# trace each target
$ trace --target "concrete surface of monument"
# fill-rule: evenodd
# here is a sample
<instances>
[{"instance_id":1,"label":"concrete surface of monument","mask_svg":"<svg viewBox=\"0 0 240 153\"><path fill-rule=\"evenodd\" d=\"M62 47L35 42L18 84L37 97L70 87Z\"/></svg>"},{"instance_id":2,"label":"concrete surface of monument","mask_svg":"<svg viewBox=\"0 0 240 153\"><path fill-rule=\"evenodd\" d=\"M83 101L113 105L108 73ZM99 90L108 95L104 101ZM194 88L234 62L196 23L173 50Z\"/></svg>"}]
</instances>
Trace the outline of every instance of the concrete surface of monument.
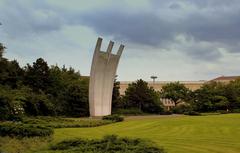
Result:
<instances>
[{"instance_id":1,"label":"concrete surface of monument","mask_svg":"<svg viewBox=\"0 0 240 153\"><path fill-rule=\"evenodd\" d=\"M113 86L117 68L119 61L121 55L124 48L125 47L121 44L116 55L112 53L111 54L114 43L110 41L106 52L100 50L102 42L102 38L98 38L93 57L90 75L89 92L90 117L91 116L102 116L109 115L111 114L112 100L112 96Z\"/></svg>"}]
</instances>

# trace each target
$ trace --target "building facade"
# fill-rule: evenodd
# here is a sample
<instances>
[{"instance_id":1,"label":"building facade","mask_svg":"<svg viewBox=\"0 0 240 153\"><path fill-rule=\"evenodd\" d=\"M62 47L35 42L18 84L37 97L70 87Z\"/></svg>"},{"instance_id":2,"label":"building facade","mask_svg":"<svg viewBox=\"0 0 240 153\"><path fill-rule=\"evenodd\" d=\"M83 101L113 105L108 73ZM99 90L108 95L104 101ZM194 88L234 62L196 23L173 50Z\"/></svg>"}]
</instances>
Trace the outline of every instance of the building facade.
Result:
<instances>
[{"instance_id":1,"label":"building facade","mask_svg":"<svg viewBox=\"0 0 240 153\"><path fill-rule=\"evenodd\" d=\"M240 76L221 76L214 79L207 81L203 80L197 81L177 81L182 84L187 88L193 91L197 90L197 89L201 88L202 85L206 83L214 81L217 82L226 84L237 79L240 79ZM149 81L148 84L149 86L154 88L157 91L161 91L162 87L169 83L171 83L174 81ZM169 110L174 107L175 107L175 103L173 102L169 99L161 98L161 100L164 106L167 110ZM120 94L123 95L125 94L125 90L128 88L128 84L130 84L133 82L131 81L121 81L120 84Z\"/></svg>"},{"instance_id":2,"label":"building facade","mask_svg":"<svg viewBox=\"0 0 240 153\"><path fill-rule=\"evenodd\" d=\"M189 89L193 91L199 89L203 84L207 82L208 81L179 81L179 83L183 84ZM157 91L161 91L162 87L169 83L173 82L171 81L155 81L154 83L151 81L149 81L148 84L149 86L154 88ZM125 90L128 88L128 84L130 84L133 82L131 81L121 81L120 84L120 94L123 95L125 94Z\"/></svg>"},{"instance_id":3,"label":"building facade","mask_svg":"<svg viewBox=\"0 0 240 153\"><path fill-rule=\"evenodd\" d=\"M208 81L179 81L179 83L183 84L189 89L193 91L199 89L203 84L207 82ZM149 86L154 88L157 91L161 91L162 87L169 83L171 83L171 81L154 81L156 82L149 81L148 84ZM165 108L165 109L169 110L173 108L174 106L175 108L175 103L169 99L163 98L160 99L163 104L163 105ZM129 81L121 81L120 84L120 94L123 95L125 94L125 90L128 88L128 84L130 84L133 82Z\"/></svg>"}]
</instances>

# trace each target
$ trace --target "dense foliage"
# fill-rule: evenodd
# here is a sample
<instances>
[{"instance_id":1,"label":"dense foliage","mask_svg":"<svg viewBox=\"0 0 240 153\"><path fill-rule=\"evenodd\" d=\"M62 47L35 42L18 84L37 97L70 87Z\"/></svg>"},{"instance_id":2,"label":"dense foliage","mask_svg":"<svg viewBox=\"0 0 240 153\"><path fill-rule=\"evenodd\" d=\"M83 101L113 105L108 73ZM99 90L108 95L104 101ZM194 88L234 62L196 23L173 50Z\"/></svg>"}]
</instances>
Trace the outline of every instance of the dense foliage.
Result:
<instances>
[{"instance_id":1,"label":"dense foliage","mask_svg":"<svg viewBox=\"0 0 240 153\"><path fill-rule=\"evenodd\" d=\"M61 68L56 65L49 66L43 58L39 58L32 64L28 64L21 68L16 60L11 61L1 56L5 48L1 43L0 47L1 51L0 72L0 114L1 112L0 120L8 120L14 116L69 116L73 117L82 116L89 116L88 91L89 77L84 77L82 76L72 68L65 68L65 65ZM132 110L139 110L136 112L154 113L158 113L162 112L162 107L159 99L159 95L153 88L149 88L146 82L139 80L136 83L130 84L125 96L121 97L119 92L120 84L115 78L112 99L112 111L129 108Z\"/></svg>"},{"instance_id":2,"label":"dense foliage","mask_svg":"<svg viewBox=\"0 0 240 153\"><path fill-rule=\"evenodd\" d=\"M161 94L162 97L165 98L172 100L175 104L176 105L187 98L190 92L190 90L184 86L185 85L178 83L180 82L172 82L174 83L169 83L162 87Z\"/></svg>"},{"instance_id":3,"label":"dense foliage","mask_svg":"<svg viewBox=\"0 0 240 153\"><path fill-rule=\"evenodd\" d=\"M236 80L231 82L227 84L218 83L216 82L210 82L206 84L205 84L199 89L192 93L191 97L193 98L189 101L192 106L194 110L202 112L208 112L220 110L224 110L230 112L240 108L240 80L238 79Z\"/></svg>"},{"instance_id":4,"label":"dense foliage","mask_svg":"<svg viewBox=\"0 0 240 153\"><path fill-rule=\"evenodd\" d=\"M113 114L128 115L143 115L144 113L140 110L137 108L117 108L119 107L115 108L115 110L113 110Z\"/></svg>"},{"instance_id":5,"label":"dense foliage","mask_svg":"<svg viewBox=\"0 0 240 153\"><path fill-rule=\"evenodd\" d=\"M123 108L131 109L136 108L141 111L145 113L153 113L158 114L162 112L163 111L163 107L161 102L160 99L159 93L154 90L153 88L148 86L147 82L144 81L140 79L141 80L138 80L129 85L125 92L125 94L122 99L123 99L122 102Z\"/></svg>"},{"instance_id":6,"label":"dense foliage","mask_svg":"<svg viewBox=\"0 0 240 153\"><path fill-rule=\"evenodd\" d=\"M79 152L84 153L164 153L165 151L161 148L156 147L149 143L141 139L120 138L114 135L109 135L111 136L106 136L102 139L91 140L81 139L70 140L59 142L58 144L54 145L49 149L52 150L57 150L62 152L66 152L79 153Z\"/></svg>"},{"instance_id":7,"label":"dense foliage","mask_svg":"<svg viewBox=\"0 0 240 153\"><path fill-rule=\"evenodd\" d=\"M163 87L161 94L162 97L170 99L176 104L176 107L172 109L173 112L183 114L183 113L188 114L193 114L190 112L218 112L222 113L235 112L239 112L240 104L240 79L236 79L238 80L232 81L229 83L221 83L213 81L205 83L201 88L194 91L190 91L184 87L184 85L177 83L179 82L173 83L167 84L167 85Z\"/></svg>"},{"instance_id":8,"label":"dense foliage","mask_svg":"<svg viewBox=\"0 0 240 153\"><path fill-rule=\"evenodd\" d=\"M1 54L0 63L0 120L8 120L11 116L15 115L44 116L54 115L73 116L88 116L89 112L88 103L88 77L84 77L82 76L72 68L65 68L65 65L61 68L56 65L54 66L48 66L47 62L40 58L35 61L32 65L28 64L25 67L21 68L16 60L11 61L1 56L5 48L1 43L0 45L0 56Z\"/></svg>"},{"instance_id":9,"label":"dense foliage","mask_svg":"<svg viewBox=\"0 0 240 153\"><path fill-rule=\"evenodd\" d=\"M2 56L6 48L0 42L0 120L17 120L22 116L68 116L72 117L85 116L89 115L88 93L89 77L82 76L72 68L60 67L56 65L49 66L45 60L41 58L39 58L34 62L21 68L16 60L11 61ZM228 84L223 84L214 82L206 83L199 89L195 91L191 91L178 82L168 84L163 87L161 93L157 92L144 81L140 79L130 84L126 90L124 96L120 96L119 90L120 88L120 83L115 79L112 98L112 109L114 113L125 114L141 114L146 113L163 114L163 107L159 97L171 99L175 103L177 107L172 111L175 113L182 113L191 111L208 112L222 110L229 112L239 112L240 106L240 80L233 81ZM182 106L177 106L183 102L188 105Z\"/></svg>"},{"instance_id":10,"label":"dense foliage","mask_svg":"<svg viewBox=\"0 0 240 153\"><path fill-rule=\"evenodd\" d=\"M184 115L197 116L201 116L201 113L194 111L187 111L189 112L184 112Z\"/></svg>"}]
</instances>

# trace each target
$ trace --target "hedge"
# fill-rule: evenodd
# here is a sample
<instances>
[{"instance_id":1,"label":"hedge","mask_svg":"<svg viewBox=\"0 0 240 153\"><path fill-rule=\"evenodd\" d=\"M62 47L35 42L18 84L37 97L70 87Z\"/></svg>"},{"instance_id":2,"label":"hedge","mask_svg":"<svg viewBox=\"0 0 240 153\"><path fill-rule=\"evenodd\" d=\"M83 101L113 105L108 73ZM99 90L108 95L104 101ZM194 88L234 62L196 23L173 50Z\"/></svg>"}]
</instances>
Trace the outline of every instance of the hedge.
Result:
<instances>
[{"instance_id":1,"label":"hedge","mask_svg":"<svg viewBox=\"0 0 240 153\"><path fill-rule=\"evenodd\" d=\"M154 143L140 139L120 138L114 135L108 135L110 136L106 136L102 139L94 139L90 140L86 139L81 139L67 140L63 141L51 146L48 150L58 150L59 152L63 152L80 153L78 152L85 153L135 153L165 153L164 149L163 148L159 148L154 145Z\"/></svg>"},{"instance_id":2,"label":"hedge","mask_svg":"<svg viewBox=\"0 0 240 153\"><path fill-rule=\"evenodd\" d=\"M19 123L6 122L8 123L4 123L0 124L0 136L21 137L29 137L40 136L38 137L51 136L53 134L53 130L52 128L36 125L31 125Z\"/></svg>"},{"instance_id":3,"label":"hedge","mask_svg":"<svg viewBox=\"0 0 240 153\"><path fill-rule=\"evenodd\" d=\"M111 115L105 116L101 119L106 120L110 120L114 122L120 122L124 120L125 119L121 116L116 114L115 115Z\"/></svg>"}]
</instances>

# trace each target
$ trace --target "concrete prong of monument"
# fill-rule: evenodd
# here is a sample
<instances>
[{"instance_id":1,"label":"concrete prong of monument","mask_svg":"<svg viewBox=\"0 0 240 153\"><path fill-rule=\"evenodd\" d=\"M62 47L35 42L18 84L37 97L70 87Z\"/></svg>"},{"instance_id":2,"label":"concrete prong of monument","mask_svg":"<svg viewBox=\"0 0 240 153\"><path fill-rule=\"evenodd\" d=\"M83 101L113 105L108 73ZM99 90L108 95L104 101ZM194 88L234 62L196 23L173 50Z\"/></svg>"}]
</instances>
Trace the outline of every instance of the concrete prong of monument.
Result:
<instances>
[{"instance_id":1,"label":"concrete prong of monument","mask_svg":"<svg viewBox=\"0 0 240 153\"><path fill-rule=\"evenodd\" d=\"M93 57L90 75L89 92L89 97L90 115L91 117L98 116L102 116L109 115L111 114L112 100L112 94L114 81L119 61L120 58L124 48L124 45L120 45L118 52L115 54L111 53L113 48L114 42L110 41L106 52L100 50L102 42L102 38L98 38L95 49Z\"/></svg>"}]
</instances>

